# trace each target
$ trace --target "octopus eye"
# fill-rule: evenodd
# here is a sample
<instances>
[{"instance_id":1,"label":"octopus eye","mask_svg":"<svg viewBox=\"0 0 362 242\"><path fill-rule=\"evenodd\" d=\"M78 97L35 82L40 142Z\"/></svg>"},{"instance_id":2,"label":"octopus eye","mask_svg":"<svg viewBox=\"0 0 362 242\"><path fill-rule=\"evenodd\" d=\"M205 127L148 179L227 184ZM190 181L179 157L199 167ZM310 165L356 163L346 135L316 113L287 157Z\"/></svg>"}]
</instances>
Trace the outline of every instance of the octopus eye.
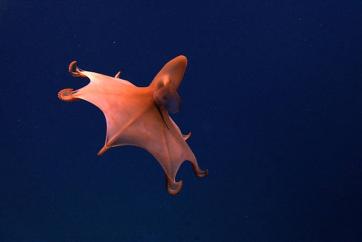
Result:
<instances>
[{"instance_id":1,"label":"octopus eye","mask_svg":"<svg viewBox=\"0 0 362 242\"><path fill-rule=\"evenodd\" d=\"M158 82L157 87L160 88L164 86L164 83L162 82Z\"/></svg>"}]
</instances>

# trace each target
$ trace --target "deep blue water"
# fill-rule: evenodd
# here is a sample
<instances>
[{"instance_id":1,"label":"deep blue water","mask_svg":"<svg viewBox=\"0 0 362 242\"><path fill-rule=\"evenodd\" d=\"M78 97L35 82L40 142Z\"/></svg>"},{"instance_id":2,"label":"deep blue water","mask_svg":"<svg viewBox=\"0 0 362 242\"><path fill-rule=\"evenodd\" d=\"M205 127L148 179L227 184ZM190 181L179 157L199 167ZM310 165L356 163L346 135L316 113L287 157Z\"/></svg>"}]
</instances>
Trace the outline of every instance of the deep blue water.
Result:
<instances>
[{"instance_id":1,"label":"deep blue water","mask_svg":"<svg viewBox=\"0 0 362 242\"><path fill-rule=\"evenodd\" d=\"M150 1L73 1L37 1L1 0L0 5L0 109L1 119L0 152L0 242L48 242L137 241L158 242L329 241L362 241L362 1L272 1L268 0L224 1L172 1L155 3ZM209 169L209 178L195 179L190 165L185 162L177 176L185 182L180 196L172 197L165 192L163 172L153 157L143 150L131 147L112 149L100 158L95 155L104 143L105 129L104 117L98 109L86 102L65 103L58 100L56 94L62 88L84 86L88 81L71 77L67 70L69 62L75 59L82 68L111 75L122 69L122 77L138 85L147 85L164 63L179 54L187 55L189 64L180 92L182 99L182 111L173 116L184 132L191 130L193 134L189 142L202 167Z\"/></svg>"}]
</instances>

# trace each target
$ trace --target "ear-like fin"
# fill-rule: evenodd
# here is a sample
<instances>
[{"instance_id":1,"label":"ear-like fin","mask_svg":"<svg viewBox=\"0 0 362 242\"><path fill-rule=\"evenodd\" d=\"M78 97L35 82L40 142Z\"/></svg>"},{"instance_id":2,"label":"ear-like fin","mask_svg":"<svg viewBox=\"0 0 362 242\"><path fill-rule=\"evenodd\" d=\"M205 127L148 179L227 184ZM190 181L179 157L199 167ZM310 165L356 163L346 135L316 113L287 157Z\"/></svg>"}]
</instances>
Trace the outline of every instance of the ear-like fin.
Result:
<instances>
[{"instance_id":1,"label":"ear-like fin","mask_svg":"<svg viewBox=\"0 0 362 242\"><path fill-rule=\"evenodd\" d=\"M167 79L172 83L173 87L177 90L183 78L187 65L187 59L184 55L179 55L170 61L166 63L156 76L154 78L150 85L152 88L156 88L162 83Z\"/></svg>"},{"instance_id":2,"label":"ear-like fin","mask_svg":"<svg viewBox=\"0 0 362 242\"><path fill-rule=\"evenodd\" d=\"M164 66L155 77L149 86L154 90L153 98L158 107L163 108L172 113L178 112L180 107L181 99L177 91L178 88L183 78L184 74L187 64L187 59L184 55L180 55L167 63Z\"/></svg>"}]
</instances>

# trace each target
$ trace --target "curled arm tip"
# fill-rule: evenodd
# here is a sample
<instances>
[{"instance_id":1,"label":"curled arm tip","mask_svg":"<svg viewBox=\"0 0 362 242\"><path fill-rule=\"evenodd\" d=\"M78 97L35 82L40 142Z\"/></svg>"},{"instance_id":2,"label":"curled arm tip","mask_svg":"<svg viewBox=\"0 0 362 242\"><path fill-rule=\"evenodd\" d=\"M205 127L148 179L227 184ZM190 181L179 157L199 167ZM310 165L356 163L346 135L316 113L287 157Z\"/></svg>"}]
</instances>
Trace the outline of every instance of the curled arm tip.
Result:
<instances>
[{"instance_id":1,"label":"curled arm tip","mask_svg":"<svg viewBox=\"0 0 362 242\"><path fill-rule=\"evenodd\" d=\"M65 88L58 92L58 95L57 95L60 100L69 102L74 101L78 100L77 99L73 94L76 92L71 88Z\"/></svg>"},{"instance_id":2,"label":"curled arm tip","mask_svg":"<svg viewBox=\"0 0 362 242\"><path fill-rule=\"evenodd\" d=\"M183 182L181 180L179 181L175 181L175 180L170 178L166 176L166 182L167 190L170 195L177 195L181 190L183 186Z\"/></svg>"},{"instance_id":3,"label":"curled arm tip","mask_svg":"<svg viewBox=\"0 0 362 242\"><path fill-rule=\"evenodd\" d=\"M78 67L77 65L77 61L73 60L75 61L72 61L69 65L68 69L71 75L75 77L86 77L81 71Z\"/></svg>"}]
</instances>

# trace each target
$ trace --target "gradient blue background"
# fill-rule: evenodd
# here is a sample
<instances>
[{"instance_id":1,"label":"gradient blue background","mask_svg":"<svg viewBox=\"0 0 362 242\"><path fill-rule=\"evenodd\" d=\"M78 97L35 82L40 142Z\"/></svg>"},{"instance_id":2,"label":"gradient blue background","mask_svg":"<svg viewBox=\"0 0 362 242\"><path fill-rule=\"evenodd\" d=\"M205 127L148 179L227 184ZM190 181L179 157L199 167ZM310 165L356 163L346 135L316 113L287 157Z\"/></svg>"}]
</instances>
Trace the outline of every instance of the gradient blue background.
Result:
<instances>
[{"instance_id":1,"label":"gradient blue background","mask_svg":"<svg viewBox=\"0 0 362 242\"><path fill-rule=\"evenodd\" d=\"M42 242L143 241L152 242L333 241L362 242L362 1L283 1L257 0L235 1L170 1L166 2L136 1L36 1L0 0L0 125L0 242ZM165 193L163 173L156 161L145 151L131 147L113 149L100 158L95 155L104 142L105 122L102 113L87 102L65 103L58 100L55 94L64 87L80 88L88 81L71 77L67 71L69 61L76 59L82 68L112 75L122 68L124 77L138 85L147 85L165 62L180 54L189 57L189 65L180 92L183 99L181 112L174 117L184 132L191 130L193 134L189 142L198 158L201 167L209 169L209 178L195 179L189 163L182 166L178 177L184 180L184 188L179 196L173 197Z\"/></svg>"}]
</instances>

